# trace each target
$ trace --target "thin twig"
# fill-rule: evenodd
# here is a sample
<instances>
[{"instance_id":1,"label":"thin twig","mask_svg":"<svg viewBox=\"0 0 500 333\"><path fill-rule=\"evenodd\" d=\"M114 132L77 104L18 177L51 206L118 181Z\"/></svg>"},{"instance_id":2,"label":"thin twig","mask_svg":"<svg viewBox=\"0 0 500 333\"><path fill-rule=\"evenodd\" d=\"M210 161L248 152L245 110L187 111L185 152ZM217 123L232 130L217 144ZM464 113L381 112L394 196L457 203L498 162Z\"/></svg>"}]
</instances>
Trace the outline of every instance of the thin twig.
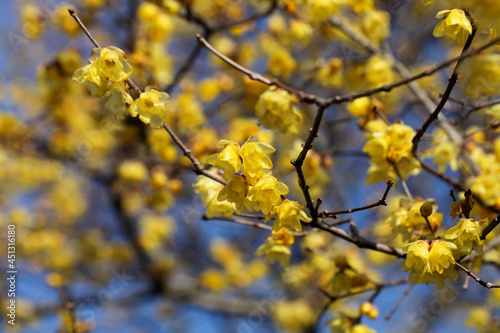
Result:
<instances>
[{"instance_id":1,"label":"thin twig","mask_svg":"<svg viewBox=\"0 0 500 333\"><path fill-rule=\"evenodd\" d=\"M193 154L190 149L188 149L175 133L168 125L165 121L162 126L172 138L177 145L183 152L185 156L189 158L195 168L194 172L198 175L203 175L225 185L226 181L221 177L217 175L207 171L201 163L197 159Z\"/></svg>"},{"instance_id":2,"label":"thin twig","mask_svg":"<svg viewBox=\"0 0 500 333\"><path fill-rule=\"evenodd\" d=\"M462 265L456 261L455 266L461 269L468 275L481 285L484 287L489 289L494 288L500 288L500 284L493 284L489 282L487 282L483 280L474 274L473 272Z\"/></svg>"},{"instance_id":3,"label":"thin twig","mask_svg":"<svg viewBox=\"0 0 500 333\"><path fill-rule=\"evenodd\" d=\"M75 303L70 300L66 292L62 290L58 293L61 298L68 313L69 321L69 326L70 333L77 333L76 326Z\"/></svg>"},{"instance_id":4,"label":"thin twig","mask_svg":"<svg viewBox=\"0 0 500 333\"><path fill-rule=\"evenodd\" d=\"M303 193L305 201L311 215L313 221L317 220L318 216L318 211L315 207L309 191L309 186L306 182L304 174L302 168L304 162L308 151L312 149L314 140L318 135L319 129L325 109L325 107L319 106L314 120L313 127L309 129L309 134L304 144L302 149L297 158L291 160L291 164L295 167L297 173L299 185Z\"/></svg>"},{"instance_id":5,"label":"thin twig","mask_svg":"<svg viewBox=\"0 0 500 333\"><path fill-rule=\"evenodd\" d=\"M316 221L312 221L310 224L311 227L320 229L328 232L335 236L336 236L354 244L360 248L365 248L381 252L395 256L399 258L404 258L407 256L400 250L388 245L382 243L378 243L367 239L359 235L352 235L341 229L330 225L326 223L320 219Z\"/></svg>"},{"instance_id":6,"label":"thin twig","mask_svg":"<svg viewBox=\"0 0 500 333\"><path fill-rule=\"evenodd\" d=\"M195 173L199 175L204 175L220 183L225 185L226 181L222 178L205 170L205 169L188 148L184 144L166 122L164 122L163 127L172 138L179 148L183 151L184 155L190 159L195 168ZM96 41L73 9L68 9L69 12L74 19L75 19L91 41L93 42L96 47L100 47L99 43ZM130 78L125 81L133 88L137 95L141 95L141 91Z\"/></svg>"},{"instance_id":7,"label":"thin twig","mask_svg":"<svg viewBox=\"0 0 500 333\"><path fill-rule=\"evenodd\" d=\"M197 34L196 37L199 43L200 43L212 53L218 57L232 67L246 75L251 79L262 83L269 86L274 85L282 89L286 90L294 95L302 101L306 103L312 104L323 105L325 100L315 95L306 93L306 92L297 90L275 79L272 80L237 63L231 59L227 57L221 53L216 49L204 38L201 35Z\"/></svg>"},{"instance_id":8,"label":"thin twig","mask_svg":"<svg viewBox=\"0 0 500 333\"><path fill-rule=\"evenodd\" d=\"M210 218L203 214L202 219L207 221L212 220L218 220L226 222L230 222L247 226L249 226L261 229L272 231L272 226L264 224L259 222L249 221L243 219L231 218L218 217ZM315 232L318 230L316 229L310 229L305 231L299 232L292 232L295 238L296 237L303 237L310 233Z\"/></svg>"},{"instance_id":9,"label":"thin twig","mask_svg":"<svg viewBox=\"0 0 500 333\"><path fill-rule=\"evenodd\" d=\"M389 320L401 305L405 299L409 294L410 293L414 286L414 284L410 284L409 286L398 302L385 317L385 320Z\"/></svg>"},{"instance_id":10,"label":"thin twig","mask_svg":"<svg viewBox=\"0 0 500 333\"><path fill-rule=\"evenodd\" d=\"M418 147L421 140L424 134L430 126L432 122L438 119L439 114L443 108L447 101L454 87L458 80L458 70L460 66L463 62L465 58L461 58L456 64L452 74L449 79L447 87L439 103L434 110L429 116L421 128L418 129L415 135L412 140L413 145L412 150L413 155L417 154ZM471 34L468 38L463 48L460 56L467 54L469 50L477 31L477 26L474 20L472 20L473 29Z\"/></svg>"},{"instance_id":11,"label":"thin twig","mask_svg":"<svg viewBox=\"0 0 500 333\"><path fill-rule=\"evenodd\" d=\"M324 217L330 217L337 218L337 215L354 213L355 212L370 209L379 206L387 206L387 197L390 190L394 185L394 183L391 179L387 181L387 186L385 190L383 195L378 201L368 205L361 207L338 211L332 212L324 211L320 213L319 212L319 217L323 218Z\"/></svg>"}]
</instances>

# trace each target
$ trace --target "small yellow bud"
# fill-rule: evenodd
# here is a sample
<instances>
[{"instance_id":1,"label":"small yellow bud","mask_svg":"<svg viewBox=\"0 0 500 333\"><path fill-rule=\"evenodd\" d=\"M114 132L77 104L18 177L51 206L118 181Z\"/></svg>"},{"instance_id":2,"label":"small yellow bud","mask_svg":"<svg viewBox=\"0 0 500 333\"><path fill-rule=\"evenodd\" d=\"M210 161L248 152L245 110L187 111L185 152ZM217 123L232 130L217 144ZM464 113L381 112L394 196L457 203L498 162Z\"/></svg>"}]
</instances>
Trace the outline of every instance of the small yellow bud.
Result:
<instances>
[{"instance_id":1,"label":"small yellow bud","mask_svg":"<svg viewBox=\"0 0 500 333\"><path fill-rule=\"evenodd\" d=\"M360 307L360 313L361 315L365 315L370 319L376 319L378 316L379 312L377 307L372 303L368 301L366 301L362 303Z\"/></svg>"}]
</instances>

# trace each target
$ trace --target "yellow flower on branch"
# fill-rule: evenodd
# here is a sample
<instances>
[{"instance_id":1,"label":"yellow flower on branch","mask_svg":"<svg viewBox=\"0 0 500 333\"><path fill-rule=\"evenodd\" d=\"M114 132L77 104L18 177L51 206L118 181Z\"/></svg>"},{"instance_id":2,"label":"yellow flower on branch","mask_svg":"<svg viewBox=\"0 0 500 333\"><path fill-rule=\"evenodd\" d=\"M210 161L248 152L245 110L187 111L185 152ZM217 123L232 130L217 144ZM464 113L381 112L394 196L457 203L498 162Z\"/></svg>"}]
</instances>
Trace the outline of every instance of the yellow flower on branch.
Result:
<instances>
[{"instance_id":1,"label":"yellow flower on branch","mask_svg":"<svg viewBox=\"0 0 500 333\"><path fill-rule=\"evenodd\" d=\"M90 92L94 96L102 97L106 96L108 99L105 106L117 116L123 116L127 104L132 103L132 98L127 92L125 88L125 80L129 79L132 75L132 68L126 59L125 53L121 50L113 46L102 48L94 48L89 59L90 64L76 70L73 75L72 79L84 85Z\"/></svg>"},{"instance_id":2,"label":"yellow flower on branch","mask_svg":"<svg viewBox=\"0 0 500 333\"><path fill-rule=\"evenodd\" d=\"M273 211L273 215L276 214L277 216L274 222L273 227L273 231L276 232L284 227L292 229L296 231L302 232L301 221L308 223L309 219L306 214L302 209L303 208L302 204L298 202L285 199L281 205L274 208Z\"/></svg>"},{"instance_id":3,"label":"yellow flower on branch","mask_svg":"<svg viewBox=\"0 0 500 333\"><path fill-rule=\"evenodd\" d=\"M266 261L270 263L275 262L279 262L283 268L288 268L291 255L291 246L294 242L294 237L292 233L287 228L282 228L277 232L273 232L272 236L266 238L266 242L257 249L255 256L259 256L266 255Z\"/></svg>"},{"instance_id":4,"label":"yellow flower on branch","mask_svg":"<svg viewBox=\"0 0 500 333\"><path fill-rule=\"evenodd\" d=\"M130 114L135 118L138 114L140 120L154 128L161 128L167 115L166 104L169 100L169 95L166 93L157 91L148 87L145 92L141 93L139 98L133 101L130 107Z\"/></svg>"},{"instance_id":5,"label":"yellow flower on branch","mask_svg":"<svg viewBox=\"0 0 500 333\"><path fill-rule=\"evenodd\" d=\"M443 10L439 12L436 16L436 18L443 18L443 21L438 24L435 28L433 32L434 37L438 37L437 38L445 36L448 40L457 41L463 44L468 36L472 34L472 26L468 18L463 10L459 9L453 9L451 10Z\"/></svg>"},{"instance_id":6,"label":"yellow flower on branch","mask_svg":"<svg viewBox=\"0 0 500 333\"><path fill-rule=\"evenodd\" d=\"M446 279L453 281L457 280L458 275L455 269L455 260L452 251L458 249L454 243L444 240L435 240L431 242L424 240L419 240L415 242L407 244L403 247L403 252L407 254L407 258L401 267L406 271L410 271L409 282L416 284L426 283L424 284L434 283L439 289L443 288Z\"/></svg>"},{"instance_id":7,"label":"yellow flower on branch","mask_svg":"<svg viewBox=\"0 0 500 333\"><path fill-rule=\"evenodd\" d=\"M237 210L241 210L245 201L246 196L248 191L248 185L245 179L245 177L240 174L234 174L229 180L225 186L219 193L217 198L220 202L226 200L232 203L234 203Z\"/></svg>"},{"instance_id":8,"label":"yellow flower on branch","mask_svg":"<svg viewBox=\"0 0 500 333\"><path fill-rule=\"evenodd\" d=\"M260 177L268 173L273 166L273 164L268 155L276 150L271 145L259 141L258 137L252 136L239 149L239 153L242 159L242 172L249 184L254 185Z\"/></svg>"},{"instance_id":9,"label":"yellow flower on branch","mask_svg":"<svg viewBox=\"0 0 500 333\"><path fill-rule=\"evenodd\" d=\"M281 195L286 195L289 191L288 187L283 183L279 182L275 177L271 175L267 175L262 177L252 186L248 192L248 200L253 203L258 203L261 211L266 215L270 213L274 207L282 203Z\"/></svg>"},{"instance_id":10,"label":"yellow flower on branch","mask_svg":"<svg viewBox=\"0 0 500 333\"><path fill-rule=\"evenodd\" d=\"M207 163L220 168L224 172L223 176L225 180L229 180L233 174L239 171L241 167L240 147L238 143L234 141L224 140L220 140L217 144L217 148L223 148L222 152L211 155L207 160Z\"/></svg>"},{"instance_id":11,"label":"yellow flower on branch","mask_svg":"<svg viewBox=\"0 0 500 333\"><path fill-rule=\"evenodd\" d=\"M454 252L456 259L469 254L474 250L481 255L483 251L483 240L480 238L483 230L488 224L488 218L476 222L472 219L462 218L458 221L457 225L451 228L443 235L443 239L448 240L456 244L457 248Z\"/></svg>"}]
</instances>

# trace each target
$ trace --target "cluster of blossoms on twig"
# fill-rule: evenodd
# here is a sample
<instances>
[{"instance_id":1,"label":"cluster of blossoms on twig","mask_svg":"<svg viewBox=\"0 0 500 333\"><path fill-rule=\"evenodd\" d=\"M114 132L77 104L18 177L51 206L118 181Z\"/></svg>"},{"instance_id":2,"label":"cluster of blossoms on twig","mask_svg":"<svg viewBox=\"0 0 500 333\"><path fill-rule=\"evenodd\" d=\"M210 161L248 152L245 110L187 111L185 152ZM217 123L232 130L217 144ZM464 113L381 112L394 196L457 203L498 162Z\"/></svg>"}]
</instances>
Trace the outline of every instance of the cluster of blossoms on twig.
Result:
<instances>
[{"instance_id":1,"label":"cluster of blossoms on twig","mask_svg":"<svg viewBox=\"0 0 500 333\"><path fill-rule=\"evenodd\" d=\"M116 116L123 117L129 105L130 114L134 117L139 116L140 120L154 128L161 128L166 116L166 104L169 100L168 94L164 92L160 92L146 87L146 92L141 93L138 99L134 100L128 92L127 81L132 75L132 67L128 62L125 53L120 49L113 46L103 48L94 48L89 59L89 64L77 70L73 76L74 80L81 83L88 88L92 95L107 98L106 107Z\"/></svg>"},{"instance_id":2,"label":"cluster of blossoms on twig","mask_svg":"<svg viewBox=\"0 0 500 333\"><path fill-rule=\"evenodd\" d=\"M407 254L406 260L401 267L406 271L410 271L409 281L413 283L418 284L424 283L426 284L433 283L439 288L443 288L446 279L453 281L457 280L458 275L456 271L455 264L465 256L471 254L473 250L482 255L483 242L482 233L489 222L487 218L477 221L468 217L461 217L456 225L448 230L442 235L432 240L428 239L422 239L406 244L403 248L403 252ZM421 215L427 222L433 213L433 209L422 205L420 209ZM464 206L460 202L451 204L450 216L457 217L457 205ZM432 236L435 230L433 228Z\"/></svg>"},{"instance_id":3,"label":"cluster of blossoms on twig","mask_svg":"<svg viewBox=\"0 0 500 333\"><path fill-rule=\"evenodd\" d=\"M216 145L223 151L212 155L207 159L208 163L221 169L223 173L223 177L227 182L226 186L214 185L210 191L206 190L208 183L214 184L200 176L196 185L198 192L203 196L207 209L207 217L213 217L218 214L227 217L232 216L233 211L240 212L244 211L255 212L260 211L266 216L265 223L275 216L273 226L273 236L268 238L267 243L257 251L258 255L266 254L269 261L279 261L283 266L287 265L291 254L290 245L294 242L293 235L288 229L298 231L302 230L301 222L310 222L299 202L289 200L283 198L289 191L288 187L273 176L271 171L273 164L268 155L276 150L267 143L258 141L258 137L250 137L241 147L236 141L222 140Z\"/></svg>"}]
</instances>

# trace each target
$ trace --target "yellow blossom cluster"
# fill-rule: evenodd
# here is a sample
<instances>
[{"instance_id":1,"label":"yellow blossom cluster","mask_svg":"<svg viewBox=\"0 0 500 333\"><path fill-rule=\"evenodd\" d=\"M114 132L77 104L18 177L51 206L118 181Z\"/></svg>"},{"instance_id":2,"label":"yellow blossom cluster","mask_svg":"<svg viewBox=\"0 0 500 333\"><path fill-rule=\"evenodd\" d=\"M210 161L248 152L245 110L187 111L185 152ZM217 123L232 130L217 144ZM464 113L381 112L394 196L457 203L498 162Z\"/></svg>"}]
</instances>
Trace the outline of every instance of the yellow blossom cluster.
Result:
<instances>
[{"instance_id":1,"label":"yellow blossom cluster","mask_svg":"<svg viewBox=\"0 0 500 333\"><path fill-rule=\"evenodd\" d=\"M434 283L439 289L443 288L446 279L453 281L457 280L458 275L454 267L455 259L452 252L458 248L454 243L444 240L435 240L431 242L424 240L420 240L408 244L403 247L403 251L407 256L406 260L401 267L406 271L410 271L409 280L412 283L417 284L426 283L424 284Z\"/></svg>"},{"instance_id":2,"label":"yellow blossom cluster","mask_svg":"<svg viewBox=\"0 0 500 333\"><path fill-rule=\"evenodd\" d=\"M392 229L393 237L401 234L404 241L407 241L413 237L430 235L434 231L438 229L442 222L443 214L441 213L436 213L438 208L433 199L424 200L420 198L416 198L412 201L402 197L399 201L399 207L391 212L391 213L385 221ZM421 209L424 204L428 204L432 209L432 213L426 216L427 222L422 214ZM427 220L429 223L433 230L429 230Z\"/></svg>"},{"instance_id":3,"label":"yellow blossom cluster","mask_svg":"<svg viewBox=\"0 0 500 333\"><path fill-rule=\"evenodd\" d=\"M240 211L244 207L251 212L261 210L267 217L266 221L277 215L273 225L273 230L277 231L282 227L292 228L297 231L302 230L300 221L308 222L307 215L303 212L301 203L281 199L289 192L288 187L276 179L271 172L273 164L268 155L276 150L269 144L258 141L258 137L251 137L241 146L235 141L222 140L216 145L223 151L212 155L206 160L209 164L219 167L223 172L223 176L227 183L218 196L219 200L234 203L236 210Z\"/></svg>"},{"instance_id":4,"label":"yellow blossom cluster","mask_svg":"<svg viewBox=\"0 0 500 333\"><path fill-rule=\"evenodd\" d=\"M148 87L145 92L141 93L138 99L133 100L127 91L127 86L125 81L132 76L132 67L127 60L125 53L118 48L111 46L103 48L94 48L89 59L90 64L78 69L73 75L74 80L81 83L87 87L93 96L107 97L106 107L115 115L121 117L127 109L127 105L130 105L130 114L134 117L139 116L139 119L153 128L161 128L167 115L166 105L169 100L169 96L164 92L157 91Z\"/></svg>"},{"instance_id":5,"label":"yellow blossom cluster","mask_svg":"<svg viewBox=\"0 0 500 333\"><path fill-rule=\"evenodd\" d=\"M202 271L199 277L199 283L205 288L217 292L221 292L232 287L241 288L245 288L258 281L266 275L268 268L264 261L256 259L249 262L244 262L242 253L238 249L238 248L224 239L216 238L210 243L210 256L222 269L215 267L208 268Z\"/></svg>"},{"instance_id":6,"label":"yellow blossom cluster","mask_svg":"<svg viewBox=\"0 0 500 333\"><path fill-rule=\"evenodd\" d=\"M420 172L421 166L417 159L412 155L412 140L415 134L414 129L399 121L389 126L383 126L374 131L369 134L369 138L362 151L370 155L371 167L369 167L366 182L368 184L400 178L405 181L411 175L415 175Z\"/></svg>"},{"instance_id":7,"label":"yellow blossom cluster","mask_svg":"<svg viewBox=\"0 0 500 333\"><path fill-rule=\"evenodd\" d=\"M107 97L106 107L117 116L122 116L126 110L126 105L132 103L132 98L126 90L125 80L129 79L132 75L132 68L126 59L125 53L121 50L112 46L104 48L94 48L89 59L90 64L78 69L73 75L74 80L81 83L90 91L92 95L100 97Z\"/></svg>"},{"instance_id":8,"label":"yellow blossom cluster","mask_svg":"<svg viewBox=\"0 0 500 333\"><path fill-rule=\"evenodd\" d=\"M481 237L482 232L488 224L488 218L477 222L469 218L461 218L455 227L450 228L440 239L431 240L420 240L407 244L403 248L403 252L407 254L406 262L401 266L406 271L410 271L409 281L412 283L418 284L423 283L427 284L433 283L439 288L443 287L446 279L454 281L458 276L454 266L456 261L469 254L474 250L480 254L482 254L483 241Z\"/></svg>"}]
</instances>

